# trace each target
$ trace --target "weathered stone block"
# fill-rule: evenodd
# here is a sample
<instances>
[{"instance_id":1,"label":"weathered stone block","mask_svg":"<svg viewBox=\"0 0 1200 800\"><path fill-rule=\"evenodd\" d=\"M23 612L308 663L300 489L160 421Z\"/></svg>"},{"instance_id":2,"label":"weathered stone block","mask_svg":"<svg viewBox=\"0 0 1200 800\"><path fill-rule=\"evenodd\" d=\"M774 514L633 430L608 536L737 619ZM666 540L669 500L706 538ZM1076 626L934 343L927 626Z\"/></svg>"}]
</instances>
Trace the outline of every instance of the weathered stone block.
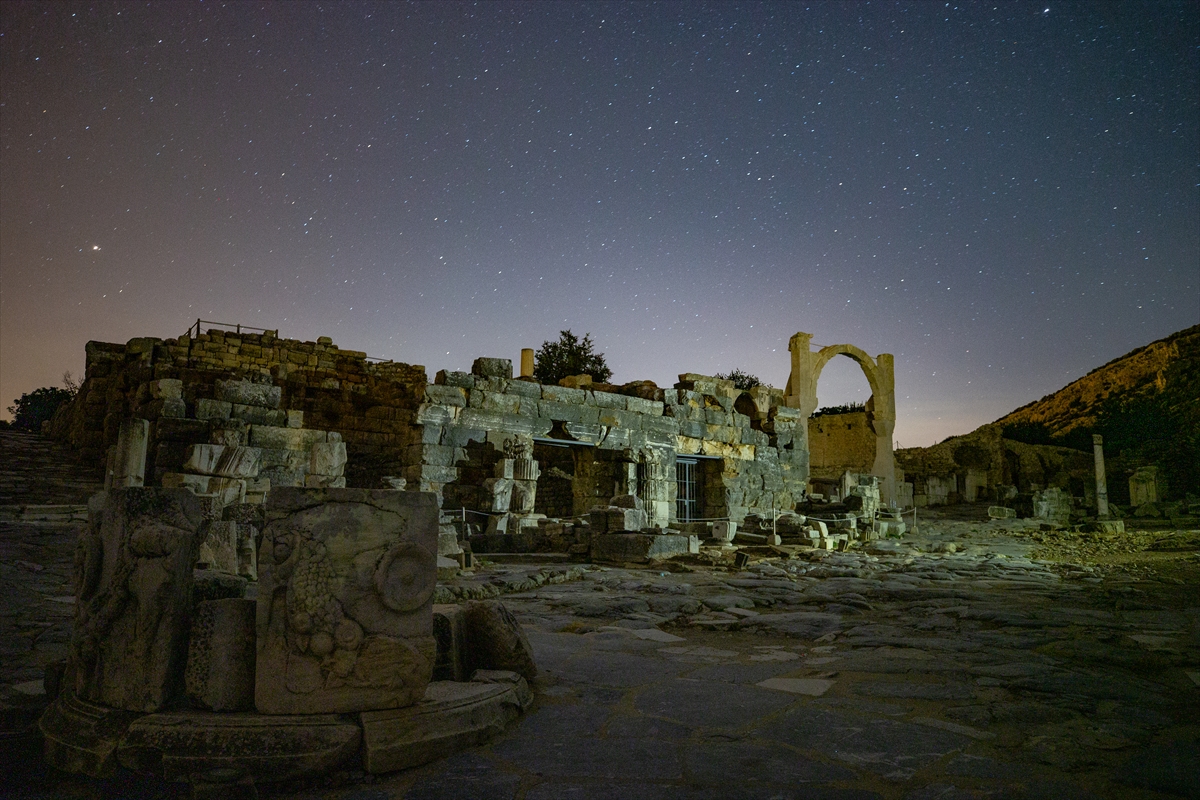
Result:
<instances>
[{"instance_id":1,"label":"weathered stone block","mask_svg":"<svg viewBox=\"0 0 1200 800\"><path fill-rule=\"evenodd\" d=\"M283 410L234 403L231 408L230 418L253 424L280 427L287 427L288 413Z\"/></svg>"},{"instance_id":2,"label":"weathered stone block","mask_svg":"<svg viewBox=\"0 0 1200 800\"><path fill-rule=\"evenodd\" d=\"M472 373L454 371L440 370L435 377L435 385L440 385L457 387L465 389L470 389L474 387L475 381L475 377Z\"/></svg>"},{"instance_id":3,"label":"weathered stone block","mask_svg":"<svg viewBox=\"0 0 1200 800\"><path fill-rule=\"evenodd\" d=\"M514 482L509 478L489 478L484 481L484 490L491 495L492 500L490 509L493 513L508 512L511 506L513 486Z\"/></svg>"},{"instance_id":4,"label":"weathered stone block","mask_svg":"<svg viewBox=\"0 0 1200 800\"><path fill-rule=\"evenodd\" d=\"M501 394L475 389L470 393L470 406L481 410L508 414L520 414L522 397L516 395L508 394Z\"/></svg>"},{"instance_id":5,"label":"weathered stone block","mask_svg":"<svg viewBox=\"0 0 1200 800\"><path fill-rule=\"evenodd\" d=\"M77 544L76 611L71 648L75 677L75 693L83 699L133 711L149 712L161 709L182 686L192 582L192 568L204 536L201 501L189 491L176 489L135 488L110 491L95 498L93 520Z\"/></svg>"},{"instance_id":6,"label":"weathered stone block","mask_svg":"<svg viewBox=\"0 0 1200 800\"><path fill-rule=\"evenodd\" d=\"M150 381L147 385L149 396L154 399L182 399L182 380L176 379L161 379Z\"/></svg>"},{"instance_id":7,"label":"weathered stone block","mask_svg":"<svg viewBox=\"0 0 1200 800\"><path fill-rule=\"evenodd\" d=\"M218 420L210 420L210 444L232 447L244 447L248 438L249 430L248 424L234 420L222 419ZM186 452L179 464L183 463L187 456Z\"/></svg>"},{"instance_id":8,"label":"weathered stone block","mask_svg":"<svg viewBox=\"0 0 1200 800\"><path fill-rule=\"evenodd\" d=\"M419 701L431 676L435 654L431 608L435 584L438 513L436 497L428 493L349 489L314 491L273 489L267 504L267 521L259 551L256 706L260 712L302 714L358 711L399 707Z\"/></svg>"},{"instance_id":9,"label":"weathered stone block","mask_svg":"<svg viewBox=\"0 0 1200 800\"><path fill-rule=\"evenodd\" d=\"M611 427L620 427L632 430L640 429L643 420L643 416L628 411L612 408L599 408L597 420L598 424Z\"/></svg>"},{"instance_id":10,"label":"weathered stone block","mask_svg":"<svg viewBox=\"0 0 1200 800\"><path fill-rule=\"evenodd\" d=\"M555 401L541 400L539 404L539 415L548 420L598 424L599 418L599 409L594 406L579 404L572 404Z\"/></svg>"},{"instance_id":11,"label":"weathered stone block","mask_svg":"<svg viewBox=\"0 0 1200 800\"><path fill-rule=\"evenodd\" d=\"M246 487L246 480L212 476L181 473L165 473L162 478L163 488L176 489L186 489L197 495L211 496L217 498L221 506L244 502Z\"/></svg>"},{"instance_id":12,"label":"weathered stone block","mask_svg":"<svg viewBox=\"0 0 1200 800\"><path fill-rule=\"evenodd\" d=\"M462 448L473 442L482 442L487 440L487 431L481 428L456 425L444 429L440 437L441 444L457 448ZM431 426L425 426L426 430Z\"/></svg>"},{"instance_id":13,"label":"weathered stone block","mask_svg":"<svg viewBox=\"0 0 1200 800\"><path fill-rule=\"evenodd\" d=\"M463 407L467 406L467 391L462 387L450 385L434 385L425 386L425 396L427 401L434 404L449 406Z\"/></svg>"},{"instance_id":14,"label":"weathered stone block","mask_svg":"<svg viewBox=\"0 0 1200 800\"><path fill-rule=\"evenodd\" d=\"M290 470L307 471L310 456L306 451L269 448L260 448L261 469L284 468Z\"/></svg>"},{"instance_id":15,"label":"weathered stone block","mask_svg":"<svg viewBox=\"0 0 1200 800\"><path fill-rule=\"evenodd\" d=\"M311 449L308 470L310 475L318 475L334 477L342 477L347 460L347 451L345 442L315 443Z\"/></svg>"},{"instance_id":16,"label":"weathered stone block","mask_svg":"<svg viewBox=\"0 0 1200 800\"><path fill-rule=\"evenodd\" d=\"M628 408L628 399L626 396L610 392L600 391L593 391L592 396L594 404L601 408L624 410Z\"/></svg>"},{"instance_id":17,"label":"weathered stone block","mask_svg":"<svg viewBox=\"0 0 1200 800\"><path fill-rule=\"evenodd\" d=\"M549 419L540 419L522 415L504 414L469 408L462 410L458 418L459 424L469 428L481 429L490 434L499 434L502 439L516 434L526 436L545 436L553 426L553 421Z\"/></svg>"},{"instance_id":18,"label":"weathered stone block","mask_svg":"<svg viewBox=\"0 0 1200 800\"><path fill-rule=\"evenodd\" d=\"M646 512L642 509L609 507L606 512L605 530L611 533L623 531L639 531L647 525Z\"/></svg>"},{"instance_id":19,"label":"weathered stone block","mask_svg":"<svg viewBox=\"0 0 1200 800\"><path fill-rule=\"evenodd\" d=\"M630 396L626 399L628 411L647 416L656 417L662 417L664 409L664 403L660 401L650 400L639 397Z\"/></svg>"},{"instance_id":20,"label":"weathered stone block","mask_svg":"<svg viewBox=\"0 0 1200 800\"><path fill-rule=\"evenodd\" d=\"M471 371L473 375L491 378L499 378L511 380L513 376L512 363L511 359L481 357L474 360Z\"/></svg>"},{"instance_id":21,"label":"weathered stone block","mask_svg":"<svg viewBox=\"0 0 1200 800\"><path fill-rule=\"evenodd\" d=\"M674 419L667 417L645 417L642 421L642 430L646 432L649 437L671 440L678 434L679 428L678 424Z\"/></svg>"},{"instance_id":22,"label":"weathered stone block","mask_svg":"<svg viewBox=\"0 0 1200 800\"><path fill-rule=\"evenodd\" d=\"M256 477L261 467L261 451L254 447L232 447L210 444L196 444L190 446L183 468L186 472L232 478Z\"/></svg>"},{"instance_id":23,"label":"weathered stone block","mask_svg":"<svg viewBox=\"0 0 1200 800\"><path fill-rule=\"evenodd\" d=\"M628 562L642 563L669 558L679 555L688 554L691 550L690 536L685 535L667 534L615 533L593 536L591 543L591 555L593 560L621 563Z\"/></svg>"},{"instance_id":24,"label":"weathered stone block","mask_svg":"<svg viewBox=\"0 0 1200 800\"><path fill-rule=\"evenodd\" d=\"M278 408L281 400L281 387L268 384L259 384L246 381L230 381L216 380L215 385L216 399L236 404L258 406L274 409Z\"/></svg>"},{"instance_id":25,"label":"weathered stone block","mask_svg":"<svg viewBox=\"0 0 1200 800\"><path fill-rule=\"evenodd\" d=\"M494 600L468 602L463 611L463 619L467 649L468 675L478 669L493 670L505 670L518 673L527 680L532 680L536 677L537 671L530 644L520 624L510 611L500 601Z\"/></svg>"},{"instance_id":26,"label":"weathered stone block","mask_svg":"<svg viewBox=\"0 0 1200 800\"><path fill-rule=\"evenodd\" d=\"M560 386L541 385L541 398L544 400L564 404L578 405L586 402L591 393L585 390Z\"/></svg>"},{"instance_id":27,"label":"weathered stone block","mask_svg":"<svg viewBox=\"0 0 1200 800\"><path fill-rule=\"evenodd\" d=\"M192 621L185 678L187 695L206 708L215 711L240 711L253 709L255 678L255 601L246 599L222 599L198 603Z\"/></svg>"},{"instance_id":28,"label":"weathered stone block","mask_svg":"<svg viewBox=\"0 0 1200 800\"><path fill-rule=\"evenodd\" d=\"M253 447L273 449L308 450L314 445L327 442L327 435L325 431L306 429L300 429L254 425L250 426L250 442Z\"/></svg>"},{"instance_id":29,"label":"weathered stone block","mask_svg":"<svg viewBox=\"0 0 1200 800\"><path fill-rule=\"evenodd\" d=\"M424 403L419 406L416 413L416 422L423 425L444 427L452 425L458 417L458 406Z\"/></svg>"},{"instance_id":30,"label":"weathered stone block","mask_svg":"<svg viewBox=\"0 0 1200 800\"><path fill-rule=\"evenodd\" d=\"M712 538L720 542L732 542L737 532L737 527L736 523L726 520L713 521L712 534Z\"/></svg>"},{"instance_id":31,"label":"weathered stone block","mask_svg":"<svg viewBox=\"0 0 1200 800\"><path fill-rule=\"evenodd\" d=\"M200 398L196 400L195 409L195 414L196 418L201 420L218 419L229 419L232 413L233 404L231 403L205 398Z\"/></svg>"},{"instance_id":32,"label":"weathered stone block","mask_svg":"<svg viewBox=\"0 0 1200 800\"><path fill-rule=\"evenodd\" d=\"M506 390L507 393L517 395L524 399L531 399L535 400L540 399L542 391L541 385L535 382L520 380L515 380L508 383Z\"/></svg>"},{"instance_id":33,"label":"weathered stone block","mask_svg":"<svg viewBox=\"0 0 1200 800\"><path fill-rule=\"evenodd\" d=\"M151 400L140 407L138 411L139 415L147 419L155 419L163 417L174 418L184 418L187 414L186 403L181 399L160 398Z\"/></svg>"}]
</instances>

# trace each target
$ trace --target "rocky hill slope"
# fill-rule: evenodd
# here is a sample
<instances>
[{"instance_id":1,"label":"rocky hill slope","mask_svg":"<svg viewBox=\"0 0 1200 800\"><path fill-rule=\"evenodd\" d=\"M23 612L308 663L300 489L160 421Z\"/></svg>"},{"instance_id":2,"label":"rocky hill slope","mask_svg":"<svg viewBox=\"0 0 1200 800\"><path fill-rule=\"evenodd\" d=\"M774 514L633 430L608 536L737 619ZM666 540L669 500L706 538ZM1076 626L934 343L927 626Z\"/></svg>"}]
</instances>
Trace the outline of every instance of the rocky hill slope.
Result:
<instances>
[{"instance_id":1,"label":"rocky hill slope","mask_svg":"<svg viewBox=\"0 0 1200 800\"><path fill-rule=\"evenodd\" d=\"M1111 361L1055 392L1010 413L991 424L1006 429L1006 433L1024 432L1028 438L1036 428L1044 428L1044 435L1063 441L1074 431L1105 426L1126 407L1157 398L1165 401L1168 408L1178 412L1195 411L1200 398L1200 329L1197 325L1156 341ZM1200 417L1193 417L1193 424L1200 424Z\"/></svg>"},{"instance_id":2,"label":"rocky hill slope","mask_svg":"<svg viewBox=\"0 0 1200 800\"><path fill-rule=\"evenodd\" d=\"M1025 484L1057 485L1074 490L1085 485L1093 433L1104 437L1110 500L1128 503L1126 475L1141 466L1156 465L1166 477L1167 496L1182 499L1188 494L1200 494L1200 324L1141 347L1094 370L1070 384L964 436L953 437L935 447L897 450L897 464L913 479L932 474L965 474L968 469L989 473L988 485L1007 484L1026 490Z\"/></svg>"}]
</instances>

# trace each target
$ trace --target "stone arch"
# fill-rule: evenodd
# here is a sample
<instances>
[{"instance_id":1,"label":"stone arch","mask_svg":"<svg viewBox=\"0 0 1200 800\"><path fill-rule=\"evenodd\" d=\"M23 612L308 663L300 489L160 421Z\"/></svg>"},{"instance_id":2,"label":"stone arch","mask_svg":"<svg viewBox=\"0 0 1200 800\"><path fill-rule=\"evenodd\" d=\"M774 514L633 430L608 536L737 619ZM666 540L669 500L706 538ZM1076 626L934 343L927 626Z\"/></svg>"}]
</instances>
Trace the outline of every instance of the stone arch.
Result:
<instances>
[{"instance_id":1,"label":"stone arch","mask_svg":"<svg viewBox=\"0 0 1200 800\"><path fill-rule=\"evenodd\" d=\"M812 334L796 333L789 342L792 364L786 391L786 404L800 411L804 426L817 407L817 384L820 374L831 359L839 355L844 355L854 360L862 369L872 392L872 424L876 437L876 455L872 473L882 478L884 502L891 502L895 497L895 472L892 437L895 425L894 361L892 354L881 354L874 359L860 348L849 344L839 344L827 346L814 353L811 348Z\"/></svg>"},{"instance_id":2,"label":"stone arch","mask_svg":"<svg viewBox=\"0 0 1200 800\"><path fill-rule=\"evenodd\" d=\"M844 355L858 363L868 381L873 396L880 394L880 387L879 372L874 360L860 348L849 344L839 344L825 347L818 351L814 360L812 376L812 390L815 396L820 375L826 365L837 355Z\"/></svg>"}]
</instances>

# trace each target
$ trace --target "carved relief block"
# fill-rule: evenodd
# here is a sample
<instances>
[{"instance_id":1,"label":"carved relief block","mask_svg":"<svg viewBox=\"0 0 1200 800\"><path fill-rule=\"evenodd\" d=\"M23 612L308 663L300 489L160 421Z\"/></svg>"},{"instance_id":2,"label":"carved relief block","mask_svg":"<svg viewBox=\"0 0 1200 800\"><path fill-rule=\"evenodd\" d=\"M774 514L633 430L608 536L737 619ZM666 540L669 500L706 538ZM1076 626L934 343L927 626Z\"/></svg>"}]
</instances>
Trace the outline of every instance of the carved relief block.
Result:
<instances>
[{"instance_id":1,"label":"carved relief block","mask_svg":"<svg viewBox=\"0 0 1200 800\"><path fill-rule=\"evenodd\" d=\"M186 651L194 564L205 535L202 500L185 489L131 488L108 491L92 499L89 530L79 538L75 556L76 610L71 652L75 668L75 692L79 697L111 707L144 712L159 711L181 686Z\"/></svg>"},{"instance_id":2,"label":"carved relief block","mask_svg":"<svg viewBox=\"0 0 1200 800\"><path fill-rule=\"evenodd\" d=\"M336 713L402 707L419 701L431 676L435 654L431 605L436 581L438 514L435 494L382 490L276 488L269 496L258 556L257 647L255 703L261 713L285 714Z\"/></svg>"}]
</instances>

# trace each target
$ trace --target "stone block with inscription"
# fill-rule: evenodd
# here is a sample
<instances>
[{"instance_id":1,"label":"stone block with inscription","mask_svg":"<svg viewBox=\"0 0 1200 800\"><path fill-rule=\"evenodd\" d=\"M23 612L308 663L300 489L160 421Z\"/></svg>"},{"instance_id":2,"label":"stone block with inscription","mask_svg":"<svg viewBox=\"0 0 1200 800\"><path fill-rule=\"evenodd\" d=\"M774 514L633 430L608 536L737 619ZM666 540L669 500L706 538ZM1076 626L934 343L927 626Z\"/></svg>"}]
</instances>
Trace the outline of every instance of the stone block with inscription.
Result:
<instances>
[{"instance_id":1,"label":"stone block with inscription","mask_svg":"<svg viewBox=\"0 0 1200 800\"><path fill-rule=\"evenodd\" d=\"M420 701L430 679L435 657L432 614L439 514L434 494L385 490L275 488L269 496L258 557L257 644L255 704L259 712L271 714L339 713L401 707Z\"/></svg>"}]
</instances>

